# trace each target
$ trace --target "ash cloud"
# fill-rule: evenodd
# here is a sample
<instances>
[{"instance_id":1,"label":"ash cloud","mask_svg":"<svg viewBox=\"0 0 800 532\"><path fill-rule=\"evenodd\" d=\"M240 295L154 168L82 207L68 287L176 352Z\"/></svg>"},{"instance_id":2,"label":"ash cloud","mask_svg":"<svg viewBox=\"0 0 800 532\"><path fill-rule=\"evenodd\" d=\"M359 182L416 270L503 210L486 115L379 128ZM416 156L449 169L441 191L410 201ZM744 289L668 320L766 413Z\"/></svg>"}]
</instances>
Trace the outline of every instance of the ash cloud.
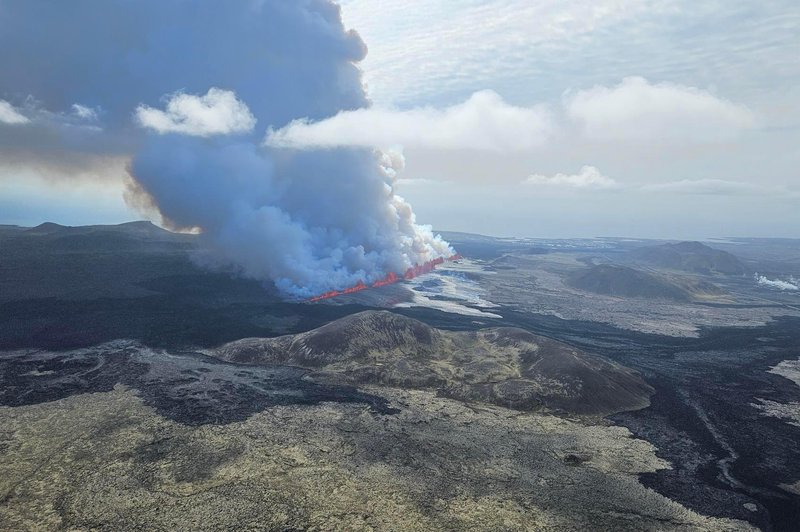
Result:
<instances>
[{"instance_id":1,"label":"ash cloud","mask_svg":"<svg viewBox=\"0 0 800 532\"><path fill-rule=\"evenodd\" d=\"M218 265L237 269L242 275L271 281L288 296L303 297L365 281L370 283L391 271L401 272L414 264L452 253L450 247L427 228L417 224L411 207L393 191L400 158L359 147L304 152L261 145L267 128L278 129L295 120L323 120L341 112L369 107L357 65L367 51L358 34L343 29L338 7L326 0L240 0L231 2L170 0L79 0L67 3L36 0L17 2L0 0L0 47L16 53L0 55L0 98L15 108L32 98L53 117L74 114L91 122L93 143L76 141L60 124L59 135L42 150L73 152L95 151L94 156L128 153L135 192L152 202L166 222L176 228L199 228ZM10 138L11 151L37 154L36 135L29 124L1 124L0 138Z\"/></svg>"}]
</instances>

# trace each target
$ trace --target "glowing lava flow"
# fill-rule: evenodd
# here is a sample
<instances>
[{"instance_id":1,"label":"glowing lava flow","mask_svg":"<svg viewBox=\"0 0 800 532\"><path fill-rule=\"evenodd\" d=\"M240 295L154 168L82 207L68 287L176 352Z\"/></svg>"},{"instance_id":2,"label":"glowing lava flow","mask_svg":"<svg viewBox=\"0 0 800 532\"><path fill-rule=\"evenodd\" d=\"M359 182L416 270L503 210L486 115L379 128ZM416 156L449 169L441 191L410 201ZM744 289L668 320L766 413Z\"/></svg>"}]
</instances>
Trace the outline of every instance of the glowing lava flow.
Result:
<instances>
[{"instance_id":1,"label":"glowing lava flow","mask_svg":"<svg viewBox=\"0 0 800 532\"><path fill-rule=\"evenodd\" d=\"M361 281L350 287L340 290L329 291L311 298L306 302L314 302L339 296L354 293L371 288L376 288L396 283L405 280L409 280L414 278L431 272L439 265L446 261L454 261L460 259L462 255L456 254L446 258L440 257L412 267L408 268L405 273L401 276L393 272L388 273L385 277L374 282L370 286Z\"/></svg>"}]
</instances>

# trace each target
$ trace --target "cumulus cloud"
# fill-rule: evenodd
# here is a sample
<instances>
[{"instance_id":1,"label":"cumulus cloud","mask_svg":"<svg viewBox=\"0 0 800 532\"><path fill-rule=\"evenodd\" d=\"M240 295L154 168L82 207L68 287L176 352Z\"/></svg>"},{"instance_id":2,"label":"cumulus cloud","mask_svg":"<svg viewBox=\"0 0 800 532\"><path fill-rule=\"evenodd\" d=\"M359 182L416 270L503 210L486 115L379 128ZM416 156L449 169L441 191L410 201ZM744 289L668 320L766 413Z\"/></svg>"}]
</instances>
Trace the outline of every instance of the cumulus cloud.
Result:
<instances>
[{"instance_id":1,"label":"cumulus cloud","mask_svg":"<svg viewBox=\"0 0 800 532\"><path fill-rule=\"evenodd\" d=\"M495 92L487 90L478 92L462 103L440 109L427 107L404 110L380 107L344 111L327 119L315 121L306 118L293 121L281 129L268 131L266 145L302 149L328 148L345 146L380 147L399 145L409 148L511 152L531 150L558 139L570 138L590 141L652 143L657 142L700 143L726 141L757 125L756 115L746 108L697 88L667 83L651 83L640 77L628 77L615 87L598 86L565 94L561 109L543 104L528 106L511 105Z\"/></svg>"},{"instance_id":2,"label":"cumulus cloud","mask_svg":"<svg viewBox=\"0 0 800 532\"><path fill-rule=\"evenodd\" d=\"M602 174L596 167L584 165L577 174L568 175L570 174L559 173L552 176L548 176L536 174L531 175L521 183L530 186L552 186L582 189L610 189L619 188L620 184L617 181Z\"/></svg>"},{"instance_id":3,"label":"cumulus cloud","mask_svg":"<svg viewBox=\"0 0 800 532\"><path fill-rule=\"evenodd\" d=\"M50 183L60 179L76 182L76 177L92 173L96 170L102 174L106 161L127 156L123 145L125 141L112 135L104 135L97 111L86 106L78 105L57 112L50 109L42 102L29 95L15 110L15 115L10 123L2 119L4 109L0 109L0 181L21 180L33 174L45 175ZM109 180L117 180L109 175Z\"/></svg>"},{"instance_id":4,"label":"cumulus cloud","mask_svg":"<svg viewBox=\"0 0 800 532\"><path fill-rule=\"evenodd\" d=\"M173 94L168 100L164 111L144 105L138 106L135 113L136 120L143 127L151 129L161 134L176 133L204 137L249 132L255 127L256 119L245 103L239 100L233 91L211 88L204 96L181 93Z\"/></svg>"},{"instance_id":5,"label":"cumulus cloud","mask_svg":"<svg viewBox=\"0 0 800 532\"><path fill-rule=\"evenodd\" d=\"M0 123L12 125L16 125L29 123L30 121L27 117L22 114L13 106L8 102L4 100L0 100Z\"/></svg>"},{"instance_id":6,"label":"cumulus cloud","mask_svg":"<svg viewBox=\"0 0 800 532\"><path fill-rule=\"evenodd\" d=\"M487 90L475 93L463 103L442 109L424 108L401 110L374 107L341 112L330 118L315 122L305 119L293 121L284 128L269 131L265 143L270 146L305 149L338 147L342 146L385 147L396 145L443 149L464 149L494 151L511 151L526 150L542 145L551 135L553 126L549 112L542 106L520 107L509 104L497 93Z\"/></svg>"},{"instance_id":7,"label":"cumulus cloud","mask_svg":"<svg viewBox=\"0 0 800 532\"><path fill-rule=\"evenodd\" d=\"M592 140L649 142L658 141L726 141L756 125L756 117L751 111L744 107L697 88L669 83L651 83L642 77L628 77L615 87L597 86L565 95L564 104L567 116L579 126L581 133Z\"/></svg>"}]
</instances>

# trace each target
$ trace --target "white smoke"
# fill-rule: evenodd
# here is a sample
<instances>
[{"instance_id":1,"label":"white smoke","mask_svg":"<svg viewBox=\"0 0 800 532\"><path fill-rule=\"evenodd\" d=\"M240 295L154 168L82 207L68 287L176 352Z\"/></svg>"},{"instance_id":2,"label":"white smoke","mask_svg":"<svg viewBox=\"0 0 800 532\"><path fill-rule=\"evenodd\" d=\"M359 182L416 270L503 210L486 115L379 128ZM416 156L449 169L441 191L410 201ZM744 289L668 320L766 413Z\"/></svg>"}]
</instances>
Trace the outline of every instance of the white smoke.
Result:
<instances>
[{"instance_id":1,"label":"white smoke","mask_svg":"<svg viewBox=\"0 0 800 532\"><path fill-rule=\"evenodd\" d=\"M800 281L790 276L788 280L774 279L770 279L765 276L755 273L754 276L755 281L760 285L775 289L786 291L796 291L800 290Z\"/></svg>"},{"instance_id":2,"label":"white smoke","mask_svg":"<svg viewBox=\"0 0 800 532\"><path fill-rule=\"evenodd\" d=\"M227 2L195 0L188 18L184 0L87 0L59 3L37 0L10 2L0 0L0 48L15 52L0 55L0 95L31 95L42 108L64 113L76 102L95 112L102 139L52 138L59 151L129 153L137 198L151 201L166 222L177 228L199 228L216 264L235 267L243 276L272 281L286 295L302 297L380 278L390 271L401 272L415 264L453 253L448 244L416 221L411 206L393 192L402 156L359 148L298 151L288 148L261 146L266 129L279 130L295 120L317 121L369 106L357 64L367 52L358 34L343 29L338 6L327 0L234 0ZM36 146L38 135L31 131L26 144Z\"/></svg>"}]
</instances>

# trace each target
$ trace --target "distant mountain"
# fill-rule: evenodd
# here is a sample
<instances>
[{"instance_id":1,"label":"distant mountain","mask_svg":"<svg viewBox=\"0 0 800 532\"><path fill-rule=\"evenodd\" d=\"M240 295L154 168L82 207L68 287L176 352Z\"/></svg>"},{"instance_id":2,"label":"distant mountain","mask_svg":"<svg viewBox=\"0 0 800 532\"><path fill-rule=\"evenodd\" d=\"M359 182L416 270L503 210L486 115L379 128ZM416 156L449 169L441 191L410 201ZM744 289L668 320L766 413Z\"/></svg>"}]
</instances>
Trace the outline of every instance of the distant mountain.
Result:
<instances>
[{"instance_id":1,"label":"distant mountain","mask_svg":"<svg viewBox=\"0 0 800 532\"><path fill-rule=\"evenodd\" d=\"M601 264L577 271L568 277L566 281L569 286L593 293L618 297L634 297L680 301L687 301L725 295L725 291L711 283L687 277L665 277L625 266L606 264Z\"/></svg>"},{"instance_id":2,"label":"distant mountain","mask_svg":"<svg viewBox=\"0 0 800 532\"><path fill-rule=\"evenodd\" d=\"M386 311L367 311L345 317L308 332L274 338L242 339L205 352L228 361L252 364L278 364L305 367L337 382L431 389L442 395L464 400L482 401L523 410L541 409L591 415L601 415L646 407L653 391L636 372L608 360L588 354L565 344L515 328L493 328L472 332L452 332L436 329L416 320Z\"/></svg>"},{"instance_id":3,"label":"distant mountain","mask_svg":"<svg viewBox=\"0 0 800 532\"><path fill-rule=\"evenodd\" d=\"M188 244L196 240L197 236L170 232L155 225L148 221L136 221L115 225L69 226L48 222L29 228L19 228L15 231L0 231L0 239L6 239L5 245L19 249L27 247L34 251L42 250L68 252L84 251L93 252L114 252L139 251L145 249L161 248L165 245L180 244Z\"/></svg>"},{"instance_id":4,"label":"distant mountain","mask_svg":"<svg viewBox=\"0 0 800 532\"><path fill-rule=\"evenodd\" d=\"M467 257L478 259L490 260L501 256L505 253L521 250L531 245L511 239L495 237L477 234L449 231L443 231L438 233L455 248L457 252Z\"/></svg>"},{"instance_id":5,"label":"distant mountain","mask_svg":"<svg viewBox=\"0 0 800 532\"><path fill-rule=\"evenodd\" d=\"M0 302L31 298L54 297L66 298L135 296L153 293L141 285L159 277L198 272L190 262L189 253L198 247L197 236L170 232L145 221L120 224L70 227L49 222L30 228L10 226L0 227L0 248L2 255L0 262Z\"/></svg>"},{"instance_id":6,"label":"distant mountain","mask_svg":"<svg viewBox=\"0 0 800 532\"><path fill-rule=\"evenodd\" d=\"M24 230L25 233L31 235L45 235L63 233L69 230L70 227L58 224L51 222L45 222L37 226L25 229Z\"/></svg>"},{"instance_id":7,"label":"distant mountain","mask_svg":"<svg viewBox=\"0 0 800 532\"><path fill-rule=\"evenodd\" d=\"M663 268L705 274L742 275L747 270L740 260L730 253L712 248L699 242L681 242L674 244L670 243L656 246L650 246L637 249L630 252L629 257L635 261L645 263Z\"/></svg>"},{"instance_id":8,"label":"distant mountain","mask_svg":"<svg viewBox=\"0 0 800 532\"><path fill-rule=\"evenodd\" d=\"M575 288L594 293L619 297L636 297L670 299L680 301L686 301L690 299L689 294L680 288L654 275L628 267L604 264L595 266L573 273L567 280L567 284Z\"/></svg>"},{"instance_id":9,"label":"distant mountain","mask_svg":"<svg viewBox=\"0 0 800 532\"><path fill-rule=\"evenodd\" d=\"M112 225L66 226L51 222L45 222L37 226L28 228L20 228L22 232L28 235L52 235L56 236L75 235L83 235L103 233L110 234L123 234L133 236L146 237L150 238L157 237L168 237L176 234L161 228L148 221L135 221Z\"/></svg>"}]
</instances>

